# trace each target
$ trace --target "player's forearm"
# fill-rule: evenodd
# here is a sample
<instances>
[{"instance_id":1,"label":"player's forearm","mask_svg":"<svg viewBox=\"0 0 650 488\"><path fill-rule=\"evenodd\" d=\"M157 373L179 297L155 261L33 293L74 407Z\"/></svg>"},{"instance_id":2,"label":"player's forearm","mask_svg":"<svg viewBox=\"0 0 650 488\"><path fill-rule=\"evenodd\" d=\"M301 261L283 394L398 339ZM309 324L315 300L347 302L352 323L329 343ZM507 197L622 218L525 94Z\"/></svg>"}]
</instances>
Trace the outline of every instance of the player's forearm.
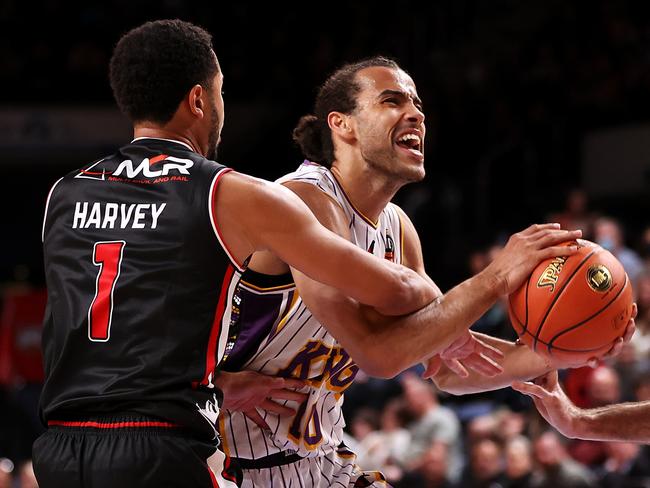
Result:
<instances>
[{"instance_id":1,"label":"player's forearm","mask_svg":"<svg viewBox=\"0 0 650 488\"><path fill-rule=\"evenodd\" d=\"M378 258L346 241L312 221L311 232L293 233L292 248L288 251L280 247L271 250L292 267L299 270L314 280L341 290L344 294L363 304L369 305L385 315L401 315L415 311L430 303L437 295L437 290L425 279L414 271L403 266Z\"/></svg>"},{"instance_id":2,"label":"player's forearm","mask_svg":"<svg viewBox=\"0 0 650 488\"><path fill-rule=\"evenodd\" d=\"M361 303L372 307L380 313L387 316L404 315L420 309L434 300L439 293L427 280L411 269L376 257L363 250L332 235L332 251L327 255L314 256L312 262L319 263L318 272L313 274L301 270L316 280L339 289L345 294Z\"/></svg>"},{"instance_id":3,"label":"player's forearm","mask_svg":"<svg viewBox=\"0 0 650 488\"><path fill-rule=\"evenodd\" d=\"M293 273L304 301L312 312L341 343L362 369L372 376L391 377L408 368L421 362L442 351L459 338L484 313L493 305L503 289L502 283L491 273L481 273L460 284L422 309L402 317L389 317L378 314L374 308L360 306L358 302L346 297L329 287L314 286L313 280L304 280L301 273Z\"/></svg>"},{"instance_id":4,"label":"player's forearm","mask_svg":"<svg viewBox=\"0 0 650 488\"><path fill-rule=\"evenodd\" d=\"M650 401L645 402L629 403L611 405L595 409L580 410L574 422L573 437L591 440L614 441L627 441L645 443L650 443Z\"/></svg>"},{"instance_id":5,"label":"player's forearm","mask_svg":"<svg viewBox=\"0 0 650 488\"><path fill-rule=\"evenodd\" d=\"M432 302L439 294L437 289L433 287L430 283L417 273L410 269L402 266L396 267L391 272L393 278L390 282L386 282L381 286L385 289L377 295L373 306L380 313L387 316L392 316L405 315L421 309Z\"/></svg>"},{"instance_id":6,"label":"player's forearm","mask_svg":"<svg viewBox=\"0 0 650 488\"><path fill-rule=\"evenodd\" d=\"M395 374L444 350L464 333L483 314L491 307L499 296L500 284L495 277L487 273L481 273L460 284L424 308L408 316L395 319L380 325L370 323L366 325L366 340L369 344L379 345L379 353L385 363L391 363L390 372Z\"/></svg>"},{"instance_id":7,"label":"player's forearm","mask_svg":"<svg viewBox=\"0 0 650 488\"><path fill-rule=\"evenodd\" d=\"M504 354L504 358L500 363L503 368L503 372L492 377L487 377L471 371L468 377L460 377L444 366L440 370L432 379L439 389L457 395L467 394L500 389L509 386L514 380L528 380L539 376L551 370L553 366L526 346L513 343L482 334L475 334L480 340L501 350Z\"/></svg>"}]
</instances>

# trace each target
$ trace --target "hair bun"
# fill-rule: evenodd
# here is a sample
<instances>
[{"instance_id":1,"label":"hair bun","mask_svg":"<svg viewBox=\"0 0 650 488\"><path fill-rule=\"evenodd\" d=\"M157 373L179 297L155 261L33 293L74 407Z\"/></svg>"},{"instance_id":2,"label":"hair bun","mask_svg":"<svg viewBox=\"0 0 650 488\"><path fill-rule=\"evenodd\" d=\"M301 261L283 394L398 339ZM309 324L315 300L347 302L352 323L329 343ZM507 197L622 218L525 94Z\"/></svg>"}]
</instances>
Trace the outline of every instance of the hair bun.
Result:
<instances>
[{"instance_id":1,"label":"hair bun","mask_svg":"<svg viewBox=\"0 0 650 488\"><path fill-rule=\"evenodd\" d=\"M314 115L306 115L301 117L296 127L293 131L293 140L299 145L304 156L310 160L321 164L324 162L324 158L320 126L319 128L320 120Z\"/></svg>"}]
</instances>

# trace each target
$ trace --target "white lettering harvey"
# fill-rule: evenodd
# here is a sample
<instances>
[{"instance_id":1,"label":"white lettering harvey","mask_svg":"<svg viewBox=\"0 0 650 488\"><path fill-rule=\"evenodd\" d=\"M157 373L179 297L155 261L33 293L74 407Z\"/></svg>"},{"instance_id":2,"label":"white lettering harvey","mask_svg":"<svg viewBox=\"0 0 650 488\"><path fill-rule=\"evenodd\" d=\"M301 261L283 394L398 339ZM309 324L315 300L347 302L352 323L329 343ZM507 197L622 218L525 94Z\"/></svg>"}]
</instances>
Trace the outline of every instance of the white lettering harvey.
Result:
<instances>
[{"instance_id":1,"label":"white lettering harvey","mask_svg":"<svg viewBox=\"0 0 650 488\"><path fill-rule=\"evenodd\" d=\"M106 229L113 229L117 226L122 229L129 227L135 229L140 229L147 228L156 229L158 220L166 206L166 203L158 204L139 203L121 204L109 202L76 202L72 228L89 229L87 228Z\"/></svg>"}]
</instances>

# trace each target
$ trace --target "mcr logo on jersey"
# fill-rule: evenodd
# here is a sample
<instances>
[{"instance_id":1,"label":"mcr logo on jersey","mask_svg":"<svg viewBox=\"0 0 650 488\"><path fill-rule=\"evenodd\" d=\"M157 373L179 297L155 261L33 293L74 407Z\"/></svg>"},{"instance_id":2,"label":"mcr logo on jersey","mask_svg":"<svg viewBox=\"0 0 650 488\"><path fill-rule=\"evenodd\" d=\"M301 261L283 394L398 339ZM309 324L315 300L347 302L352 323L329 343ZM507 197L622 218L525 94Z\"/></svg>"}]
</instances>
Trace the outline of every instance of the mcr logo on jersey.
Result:
<instances>
[{"instance_id":1,"label":"mcr logo on jersey","mask_svg":"<svg viewBox=\"0 0 650 488\"><path fill-rule=\"evenodd\" d=\"M161 155L150 159L146 158L135 168L131 160L126 160L121 163L112 175L115 176L121 176L125 173L126 178L136 178L141 174L145 177L152 178L169 175L172 170L179 174L188 175L190 174L188 170L195 163L188 159L183 159L165 155ZM160 165L153 169L153 165Z\"/></svg>"},{"instance_id":2,"label":"mcr logo on jersey","mask_svg":"<svg viewBox=\"0 0 650 488\"><path fill-rule=\"evenodd\" d=\"M132 180L138 183L138 178L155 179L154 181L147 180L147 182L153 183L157 183L169 181L188 181L190 180L186 177L190 175L189 169L195 164L191 159L185 159L161 154L152 158L145 158L138 164L134 164L133 160L123 160L113 172L103 169L100 171L95 167L103 161L100 161L81 171L75 178L84 178L100 180L119 181Z\"/></svg>"}]
</instances>

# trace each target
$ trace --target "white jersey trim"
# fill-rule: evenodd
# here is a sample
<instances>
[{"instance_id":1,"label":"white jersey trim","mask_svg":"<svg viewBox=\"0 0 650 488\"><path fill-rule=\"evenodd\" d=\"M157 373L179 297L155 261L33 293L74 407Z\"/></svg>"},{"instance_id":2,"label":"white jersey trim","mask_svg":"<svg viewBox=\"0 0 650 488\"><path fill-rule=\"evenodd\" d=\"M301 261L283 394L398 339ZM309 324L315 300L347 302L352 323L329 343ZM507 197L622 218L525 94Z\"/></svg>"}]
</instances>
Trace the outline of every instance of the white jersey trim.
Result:
<instances>
[{"instance_id":1,"label":"white jersey trim","mask_svg":"<svg viewBox=\"0 0 650 488\"><path fill-rule=\"evenodd\" d=\"M45 211L43 219L42 230L42 242L44 242L44 237L46 221L49 207L50 200L53 192L55 188L62 179L63 181L63 177L61 177L54 183L49 192L48 195L46 202Z\"/></svg>"},{"instance_id":2,"label":"white jersey trim","mask_svg":"<svg viewBox=\"0 0 650 488\"><path fill-rule=\"evenodd\" d=\"M245 268L239 264L229 250L225 242L221 237L214 212L214 207L213 203L216 190L219 180L223 174L233 170L230 168L221 168L214 177L210 186L210 189L208 197L208 209L211 223L214 233L218 240L222 248L235 268L241 273L245 272Z\"/></svg>"}]
</instances>

